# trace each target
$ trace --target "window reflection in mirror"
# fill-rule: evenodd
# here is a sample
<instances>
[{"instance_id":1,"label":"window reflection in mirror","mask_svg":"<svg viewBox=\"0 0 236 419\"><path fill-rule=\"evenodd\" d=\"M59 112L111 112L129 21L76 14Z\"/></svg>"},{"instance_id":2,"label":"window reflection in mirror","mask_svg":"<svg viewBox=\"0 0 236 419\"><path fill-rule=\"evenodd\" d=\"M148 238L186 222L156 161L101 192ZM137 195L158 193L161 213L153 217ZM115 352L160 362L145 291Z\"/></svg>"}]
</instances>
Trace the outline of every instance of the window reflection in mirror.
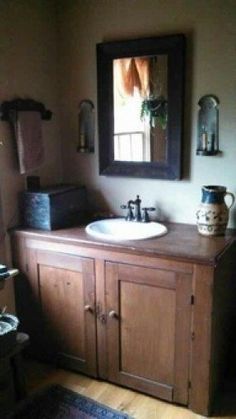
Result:
<instances>
[{"instance_id":1,"label":"window reflection in mirror","mask_svg":"<svg viewBox=\"0 0 236 419\"><path fill-rule=\"evenodd\" d=\"M168 73L168 57L165 53L161 55L134 57L117 59L113 60L113 96L114 118L114 160L120 161L145 162L165 161L167 150L168 96L168 87L167 83Z\"/></svg>"},{"instance_id":2,"label":"window reflection in mirror","mask_svg":"<svg viewBox=\"0 0 236 419\"><path fill-rule=\"evenodd\" d=\"M97 44L97 81L98 103L99 155L99 174L107 176L128 176L176 180L181 178L182 170L182 153L184 94L185 40L185 36L180 34L159 37L107 42Z\"/></svg>"}]
</instances>

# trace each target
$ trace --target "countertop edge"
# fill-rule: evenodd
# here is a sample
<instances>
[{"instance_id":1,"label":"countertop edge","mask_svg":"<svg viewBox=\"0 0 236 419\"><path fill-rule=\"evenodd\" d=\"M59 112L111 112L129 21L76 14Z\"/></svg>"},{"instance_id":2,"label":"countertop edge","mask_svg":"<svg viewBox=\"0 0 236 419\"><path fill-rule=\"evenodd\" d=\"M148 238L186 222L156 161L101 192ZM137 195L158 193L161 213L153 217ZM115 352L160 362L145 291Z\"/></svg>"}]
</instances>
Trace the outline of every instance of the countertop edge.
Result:
<instances>
[{"instance_id":1,"label":"countertop edge","mask_svg":"<svg viewBox=\"0 0 236 419\"><path fill-rule=\"evenodd\" d=\"M169 252L165 250L161 250L160 248L149 248L145 247L145 243L150 243L150 241L142 240L143 247L140 247L140 240L137 245L135 241L119 242L104 241L92 238L85 231L85 226L80 226L67 229L49 231L47 230L36 230L19 227L13 229L9 232L11 236L17 235L18 236L40 240L53 242L57 242L79 246L97 248L104 250L115 252L120 252L138 255L145 255L149 257L156 257L170 259L193 264L195 263L213 266L217 264L222 255L226 252L228 248L236 239L236 232L232 229L227 230L227 233L225 237L224 246L212 256L193 255L179 252ZM189 224L166 223L167 226L176 226L186 228L189 226L192 230L194 226ZM75 229L79 237L75 237L72 233ZM160 243L160 238L156 239ZM206 238L206 240L211 240L210 238Z\"/></svg>"}]
</instances>

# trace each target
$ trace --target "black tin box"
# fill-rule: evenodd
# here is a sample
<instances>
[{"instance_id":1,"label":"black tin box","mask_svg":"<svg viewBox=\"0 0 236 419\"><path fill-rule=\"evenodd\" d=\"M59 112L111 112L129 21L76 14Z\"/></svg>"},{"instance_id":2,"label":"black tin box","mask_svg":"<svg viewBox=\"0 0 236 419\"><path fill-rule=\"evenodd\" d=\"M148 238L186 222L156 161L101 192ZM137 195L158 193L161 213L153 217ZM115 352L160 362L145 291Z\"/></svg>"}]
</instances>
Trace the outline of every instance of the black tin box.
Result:
<instances>
[{"instance_id":1,"label":"black tin box","mask_svg":"<svg viewBox=\"0 0 236 419\"><path fill-rule=\"evenodd\" d=\"M54 186L49 188L41 189L35 192L29 191L24 191L22 198L23 222L25 227L47 230L51 230L68 227L85 222L86 208L87 207L86 200L86 188L83 186L75 186L61 185L59 186Z\"/></svg>"}]
</instances>

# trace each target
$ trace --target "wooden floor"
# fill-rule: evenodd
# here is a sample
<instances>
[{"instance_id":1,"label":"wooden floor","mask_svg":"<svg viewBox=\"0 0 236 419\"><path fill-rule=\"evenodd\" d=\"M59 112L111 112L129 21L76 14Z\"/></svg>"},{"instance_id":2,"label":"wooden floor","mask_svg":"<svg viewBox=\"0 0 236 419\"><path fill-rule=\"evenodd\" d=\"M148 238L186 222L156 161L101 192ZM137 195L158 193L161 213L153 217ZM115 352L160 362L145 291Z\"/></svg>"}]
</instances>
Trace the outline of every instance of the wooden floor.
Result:
<instances>
[{"instance_id":1,"label":"wooden floor","mask_svg":"<svg viewBox=\"0 0 236 419\"><path fill-rule=\"evenodd\" d=\"M85 395L106 405L129 414L134 418L141 419L200 419L205 417L195 414L189 410L181 407L160 401L151 397L98 380L92 379L82 375L61 369L56 368L43 364L32 361L26 361L26 371L27 385L30 392L53 383L58 383L74 391ZM236 419L236 394L235 387L228 385L222 394L217 409L220 415L214 417L214 419Z\"/></svg>"}]
</instances>

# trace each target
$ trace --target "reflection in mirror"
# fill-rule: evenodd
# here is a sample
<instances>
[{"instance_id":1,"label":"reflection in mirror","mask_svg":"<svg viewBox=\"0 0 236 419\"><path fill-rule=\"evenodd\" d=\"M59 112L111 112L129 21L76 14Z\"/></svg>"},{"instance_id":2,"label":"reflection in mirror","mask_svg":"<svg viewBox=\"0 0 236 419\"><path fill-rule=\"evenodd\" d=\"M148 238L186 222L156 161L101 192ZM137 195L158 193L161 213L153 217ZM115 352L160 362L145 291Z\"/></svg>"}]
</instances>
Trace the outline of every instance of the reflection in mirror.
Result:
<instances>
[{"instance_id":1,"label":"reflection in mirror","mask_svg":"<svg viewBox=\"0 0 236 419\"><path fill-rule=\"evenodd\" d=\"M161 55L122 58L113 60L113 85L114 129L114 160L140 162L165 161L167 149L168 95L168 58L166 54Z\"/></svg>"},{"instance_id":2,"label":"reflection in mirror","mask_svg":"<svg viewBox=\"0 0 236 419\"><path fill-rule=\"evenodd\" d=\"M143 177L175 180L181 178L181 165L183 122L184 76L185 56L185 36L181 34L151 38L123 41L108 42L97 44L97 80L98 102L99 154L99 173L103 175Z\"/></svg>"}]
</instances>

